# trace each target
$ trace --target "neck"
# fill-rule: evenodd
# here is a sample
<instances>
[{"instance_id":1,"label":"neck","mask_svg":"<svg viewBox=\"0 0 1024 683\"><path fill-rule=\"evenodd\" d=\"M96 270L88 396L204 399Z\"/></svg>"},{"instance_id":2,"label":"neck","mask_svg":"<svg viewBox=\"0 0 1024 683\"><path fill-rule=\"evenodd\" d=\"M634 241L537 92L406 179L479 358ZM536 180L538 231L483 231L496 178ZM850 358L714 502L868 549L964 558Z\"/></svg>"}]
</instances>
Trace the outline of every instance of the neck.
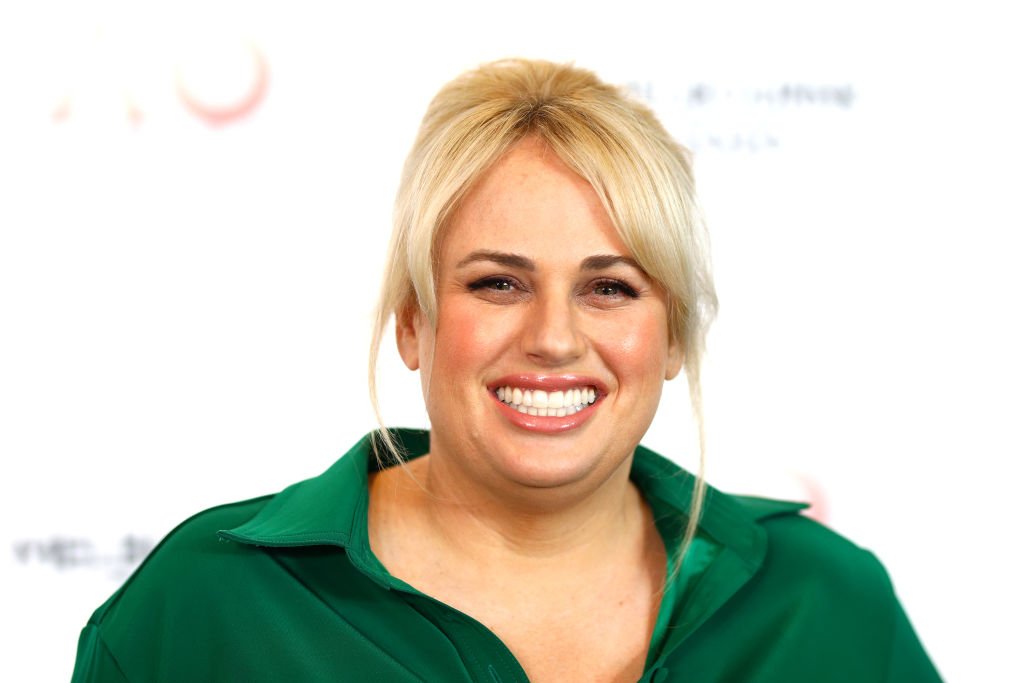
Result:
<instances>
[{"instance_id":1,"label":"neck","mask_svg":"<svg viewBox=\"0 0 1024 683\"><path fill-rule=\"evenodd\" d=\"M396 481L396 486L403 488L402 498L415 497L425 531L443 545L446 551L483 567L492 566L511 568L535 567L572 561L580 569L608 557L608 552L621 552L623 544L633 544L643 532L645 523L644 501L629 479L630 458L626 460L603 481L564 487L497 491L476 481L467 482L442 459L428 455L409 463L408 476Z\"/></svg>"}]
</instances>

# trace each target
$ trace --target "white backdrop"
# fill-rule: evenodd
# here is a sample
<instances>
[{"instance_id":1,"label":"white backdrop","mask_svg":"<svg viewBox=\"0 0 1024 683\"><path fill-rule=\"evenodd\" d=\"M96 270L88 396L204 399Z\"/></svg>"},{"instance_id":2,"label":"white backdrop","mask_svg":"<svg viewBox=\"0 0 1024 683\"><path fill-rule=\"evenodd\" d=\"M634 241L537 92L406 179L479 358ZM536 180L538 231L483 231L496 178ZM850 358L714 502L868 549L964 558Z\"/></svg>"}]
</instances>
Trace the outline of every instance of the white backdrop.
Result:
<instances>
[{"instance_id":1,"label":"white backdrop","mask_svg":"<svg viewBox=\"0 0 1024 683\"><path fill-rule=\"evenodd\" d=\"M1021 43L996 3L800 2L521 2L490 7L471 1L342 9L341 3L65 2L0 5L0 552L5 680L62 680L70 676L78 630L157 539L183 518L207 506L275 491L323 470L372 424L364 382L368 329L400 166L430 95L447 79L484 60L516 55L575 61L645 97L680 140L691 146L711 231L722 312L710 339L706 384L712 483L729 490L815 500L817 517L881 555L929 652L949 681L1020 681L1021 556L1013 506L1023 453L1021 275ZM385 415L391 424L425 424L416 382L389 349L382 370ZM678 437L679 415L688 414L684 385L671 386L646 443L691 467L694 453Z\"/></svg>"}]
</instances>

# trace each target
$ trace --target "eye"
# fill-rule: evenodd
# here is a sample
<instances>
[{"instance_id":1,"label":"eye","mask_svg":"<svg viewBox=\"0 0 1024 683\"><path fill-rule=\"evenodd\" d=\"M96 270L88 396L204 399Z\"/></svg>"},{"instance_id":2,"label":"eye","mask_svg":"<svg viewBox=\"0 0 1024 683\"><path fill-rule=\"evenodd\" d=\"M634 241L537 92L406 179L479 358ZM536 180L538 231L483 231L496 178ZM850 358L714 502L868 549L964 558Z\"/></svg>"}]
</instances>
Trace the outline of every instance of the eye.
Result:
<instances>
[{"instance_id":1,"label":"eye","mask_svg":"<svg viewBox=\"0 0 1024 683\"><path fill-rule=\"evenodd\" d=\"M624 282L617 280L601 280L593 284L593 294L600 298L637 298L638 294L636 290Z\"/></svg>"},{"instance_id":2,"label":"eye","mask_svg":"<svg viewBox=\"0 0 1024 683\"><path fill-rule=\"evenodd\" d=\"M470 282L466 287L473 295L487 302L498 304L506 304L518 302L529 296L528 288L521 282L513 277L501 275L494 275L481 278Z\"/></svg>"},{"instance_id":3,"label":"eye","mask_svg":"<svg viewBox=\"0 0 1024 683\"><path fill-rule=\"evenodd\" d=\"M518 285L513 279L506 277L495 276L481 279L468 284L471 291L488 290L499 292L511 292L521 288Z\"/></svg>"}]
</instances>

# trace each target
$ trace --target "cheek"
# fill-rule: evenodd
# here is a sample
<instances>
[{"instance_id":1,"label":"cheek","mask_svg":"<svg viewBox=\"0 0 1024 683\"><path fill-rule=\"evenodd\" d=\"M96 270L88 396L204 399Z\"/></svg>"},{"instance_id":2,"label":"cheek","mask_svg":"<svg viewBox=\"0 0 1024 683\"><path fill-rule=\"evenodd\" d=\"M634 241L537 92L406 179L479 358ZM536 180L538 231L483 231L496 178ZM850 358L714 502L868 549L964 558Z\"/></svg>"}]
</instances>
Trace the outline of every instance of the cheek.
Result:
<instances>
[{"instance_id":1,"label":"cheek","mask_svg":"<svg viewBox=\"0 0 1024 683\"><path fill-rule=\"evenodd\" d=\"M666 367L668 346L666 321L657 316L648 316L634 321L628 325L618 325L602 334L600 344L601 353L619 379L620 383L628 382L659 386L664 378Z\"/></svg>"},{"instance_id":2,"label":"cheek","mask_svg":"<svg viewBox=\"0 0 1024 683\"><path fill-rule=\"evenodd\" d=\"M473 353L483 350L487 341L492 335L493 325L487 324L486 318L477 314L475 315L468 309L456 309L439 321L443 328L440 332L452 349L456 349L461 352Z\"/></svg>"},{"instance_id":3,"label":"cheek","mask_svg":"<svg viewBox=\"0 0 1024 683\"><path fill-rule=\"evenodd\" d=\"M484 363L499 354L512 327L503 316L493 316L483 315L478 307L451 305L442 311L439 316L435 354L435 364L439 367L443 365L445 369L443 376L455 380L457 376L478 371L484 367Z\"/></svg>"}]
</instances>

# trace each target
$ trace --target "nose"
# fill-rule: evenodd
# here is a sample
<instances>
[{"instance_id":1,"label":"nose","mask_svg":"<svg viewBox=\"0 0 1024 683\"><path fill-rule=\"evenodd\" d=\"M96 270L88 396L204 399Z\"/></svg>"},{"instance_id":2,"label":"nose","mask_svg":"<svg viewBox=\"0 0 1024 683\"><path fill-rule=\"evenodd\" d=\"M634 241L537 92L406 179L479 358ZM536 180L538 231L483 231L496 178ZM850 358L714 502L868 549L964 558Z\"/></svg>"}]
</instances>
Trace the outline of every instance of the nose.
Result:
<instances>
[{"instance_id":1,"label":"nose","mask_svg":"<svg viewBox=\"0 0 1024 683\"><path fill-rule=\"evenodd\" d=\"M579 313L571 300L571 296L558 292L550 292L545 296L538 296L530 305L523 335L523 350L528 357L536 363L545 367L556 367L565 365L578 359L585 353L586 339L580 327Z\"/></svg>"}]
</instances>

